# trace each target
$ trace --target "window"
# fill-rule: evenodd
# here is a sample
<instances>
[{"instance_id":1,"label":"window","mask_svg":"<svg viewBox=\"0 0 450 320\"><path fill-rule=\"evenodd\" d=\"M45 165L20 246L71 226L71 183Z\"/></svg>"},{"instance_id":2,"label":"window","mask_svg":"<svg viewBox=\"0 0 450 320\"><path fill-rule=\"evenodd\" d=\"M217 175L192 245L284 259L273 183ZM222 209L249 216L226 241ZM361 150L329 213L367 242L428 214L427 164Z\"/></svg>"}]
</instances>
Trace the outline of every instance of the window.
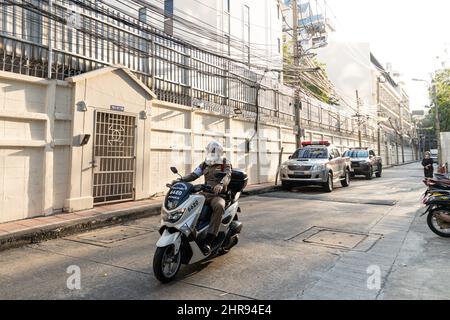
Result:
<instances>
[{"instance_id":1,"label":"window","mask_svg":"<svg viewBox=\"0 0 450 320\"><path fill-rule=\"evenodd\" d=\"M225 34L226 48L226 52L229 57L231 54L231 42L229 34Z\"/></svg>"},{"instance_id":2,"label":"window","mask_svg":"<svg viewBox=\"0 0 450 320\"><path fill-rule=\"evenodd\" d=\"M282 54L281 53L281 42L280 38L277 38L278 44L278 53Z\"/></svg>"},{"instance_id":3,"label":"window","mask_svg":"<svg viewBox=\"0 0 450 320\"><path fill-rule=\"evenodd\" d=\"M333 151L335 159L336 158L340 157L340 153L338 149L334 149Z\"/></svg>"},{"instance_id":4,"label":"window","mask_svg":"<svg viewBox=\"0 0 450 320\"><path fill-rule=\"evenodd\" d=\"M165 0L164 3L164 13L166 18L173 17L174 7L174 5L173 0Z\"/></svg>"},{"instance_id":5,"label":"window","mask_svg":"<svg viewBox=\"0 0 450 320\"><path fill-rule=\"evenodd\" d=\"M364 150L348 150L350 151L346 151L344 154L345 157L356 158L367 158L368 156L368 151Z\"/></svg>"},{"instance_id":6,"label":"window","mask_svg":"<svg viewBox=\"0 0 450 320\"><path fill-rule=\"evenodd\" d=\"M226 12L230 13L230 1L232 0L224 0L223 3L223 10Z\"/></svg>"},{"instance_id":7,"label":"window","mask_svg":"<svg viewBox=\"0 0 450 320\"><path fill-rule=\"evenodd\" d=\"M304 148L296 151L292 157L294 159L302 159L300 158L307 159L327 159L328 157L328 149L324 148Z\"/></svg>"},{"instance_id":8,"label":"window","mask_svg":"<svg viewBox=\"0 0 450 320\"><path fill-rule=\"evenodd\" d=\"M244 11L243 13L244 17L243 21L244 19L244 25L248 25L250 21L250 8L246 5L244 5Z\"/></svg>"},{"instance_id":9,"label":"window","mask_svg":"<svg viewBox=\"0 0 450 320\"><path fill-rule=\"evenodd\" d=\"M232 0L224 0L223 3L223 12L224 10L223 19L223 29L225 41L225 45L226 49L225 50L229 57L231 54L231 35L230 37L231 29L231 25L230 20L231 22L230 5L230 1Z\"/></svg>"},{"instance_id":10,"label":"window","mask_svg":"<svg viewBox=\"0 0 450 320\"><path fill-rule=\"evenodd\" d=\"M243 10L243 34L244 50L244 54L247 59L249 67L251 62L250 55L250 8L246 5L244 5Z\"/></svg>"},{"instance_id":11,"label":"window","mask_svg":"<svg viewBox=\"0 0 450 320\"><path fill-rule=\"evenodd\" d=\"M170 35L173 35L173 20L174 4L173 0L165 0L164 3L164 32Z\"/></svg>"},{"instance_id":12,"label":"window","mask_svg":"<svg viewBox=\"0 0 450 320\"><path fill-rule=\"evenodd\" d=\"M250 67L251 61L250 48L247 44L245 47L245 52L247 60L247 63Z\"/></svg>"},{"instance_id":13,"label":"window","mask_svg":"<svg viewBox=\"0 0 450 320\"><path fill-rule=\"evenodd\" d=\"M226 12L224 14L223 29L226 34L230 34L230 14Z\"/></svg>"}]
</instances>

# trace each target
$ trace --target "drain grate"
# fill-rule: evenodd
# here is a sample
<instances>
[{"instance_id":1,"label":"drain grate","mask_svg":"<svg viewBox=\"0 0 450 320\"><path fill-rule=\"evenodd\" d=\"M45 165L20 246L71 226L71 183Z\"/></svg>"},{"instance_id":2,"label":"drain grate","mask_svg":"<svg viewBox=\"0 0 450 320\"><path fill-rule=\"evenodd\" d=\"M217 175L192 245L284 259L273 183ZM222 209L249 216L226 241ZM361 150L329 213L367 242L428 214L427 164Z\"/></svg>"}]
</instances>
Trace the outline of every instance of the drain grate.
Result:
<instances>
[{"instance_id":1,"label":"drain grate","mask_svg":"<svg viewBox=\"0 0 450 320\"><path fill-rule=\"evenodd\" d=\"M327 246L343 248L348 249L352 249L356 247L356 246L367 238L367 235L363 234L359 234L346 232L327 230L321 230L315 234L303 240L304 242L317 244Z\"/></svg>"}]
</instances>

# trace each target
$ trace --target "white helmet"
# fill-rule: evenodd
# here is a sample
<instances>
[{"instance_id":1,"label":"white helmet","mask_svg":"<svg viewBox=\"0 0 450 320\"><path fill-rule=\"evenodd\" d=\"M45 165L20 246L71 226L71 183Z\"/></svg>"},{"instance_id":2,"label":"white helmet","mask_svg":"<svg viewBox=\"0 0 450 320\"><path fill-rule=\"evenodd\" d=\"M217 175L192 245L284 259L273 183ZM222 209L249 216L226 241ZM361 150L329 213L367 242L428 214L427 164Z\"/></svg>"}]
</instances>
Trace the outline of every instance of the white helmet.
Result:
<instances>
[{"instance_id":1,"label":"white helmet","mask_svg":"<svg viewBox=\"0 0 450 320\"><path fill-rule=\"evenodd\" d=\"M207 153L205 162L207 165L211 165L220 164L223 162L223 148L222 144L217 141L213 140L207 145L206 149L206 153Z\"/></svg>"}]
</instances>

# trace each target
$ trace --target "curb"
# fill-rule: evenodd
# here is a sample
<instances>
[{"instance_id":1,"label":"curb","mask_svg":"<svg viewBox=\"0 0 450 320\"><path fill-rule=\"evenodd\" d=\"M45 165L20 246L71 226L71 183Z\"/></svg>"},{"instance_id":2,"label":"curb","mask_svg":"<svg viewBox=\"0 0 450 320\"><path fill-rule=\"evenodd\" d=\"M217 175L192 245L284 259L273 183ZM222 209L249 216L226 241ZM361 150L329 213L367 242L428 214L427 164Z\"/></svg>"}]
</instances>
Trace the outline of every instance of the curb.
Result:
<instances>
[{"instance_id":1,"label":"curb","mask_svg":"<svg viewBox=\"0 0 450 320\"><path fill-rule=\"evenodd\" d=\"M82 218L71 221L55 224L51 224L47 226L28 229L10 234L0 236L0 251L18 247L29 244L38 243L44 241L58 238L104 227L116 225L124 222L154 216L160 214L161 204L154 204L152 205L144 206L137 208L119 210L90 217Z\"/></svg>"},{"instance_id":2,"label":"curb","mask_svg":"<svg viewBox=\"0 0 450 320\"><path fill-rule=\"evenodd\" d=\"M385 169L397 167L411 164L415 163L419 163L421 161L419 160L415 160L413 161L409 161L404 163L394 164L386 165L385 167L383 164L383 168L385 168Z\"/></svg>"},{"instance_id":3,"label":"curb","mask_svg":"<svg viewBox=\"0 0 450 320\"><path fill-rule=\"evenodd\" d=\"M261 194L274 192L282 190L280 185L272 185L274 186L270 186L258 189L247 191L243 191L242 194L241 198L243 198L247 197Z\"/></svg>"},{"instance_id":4,"label":"curb","mask_svg":"<svg viewBox=\"0 0 450 320\"><path fill-rule=\"evenodd\" d=\"M71 221L52 224L42 227L38 227L16 232L14 233L0 236L0 251L20 247L28 244L32 244L63 237L83 232L120 224L129 221L155 216L160 214L162 204L158 203L139 207L120 210L100 214L90 217L82 218ZM263 188L247 191L242 193L242 198L260 194L278 191L281 186L269 186Z\"/></svg>"}]
</instances>

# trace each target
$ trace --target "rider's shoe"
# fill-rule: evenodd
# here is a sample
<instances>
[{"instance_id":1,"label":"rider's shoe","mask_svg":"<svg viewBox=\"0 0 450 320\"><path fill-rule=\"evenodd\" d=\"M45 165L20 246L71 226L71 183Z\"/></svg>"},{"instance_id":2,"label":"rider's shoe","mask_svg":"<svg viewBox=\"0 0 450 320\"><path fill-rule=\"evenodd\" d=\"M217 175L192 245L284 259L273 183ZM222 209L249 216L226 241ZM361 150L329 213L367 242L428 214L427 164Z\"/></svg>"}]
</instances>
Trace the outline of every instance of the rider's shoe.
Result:
<instances>
[{"instance_id":1,"label":"rider's shoe","mask_svg":"<svg viewBox=\"0 0 450 320\"><path fill-rule=\"evenodd\" d=\"M211 234L207 234L207 235L201 247L201 249L204 255L207 256L211 254L211 249L213 240L215 239L215 235Z\"/></svg>"}]
</instances>

